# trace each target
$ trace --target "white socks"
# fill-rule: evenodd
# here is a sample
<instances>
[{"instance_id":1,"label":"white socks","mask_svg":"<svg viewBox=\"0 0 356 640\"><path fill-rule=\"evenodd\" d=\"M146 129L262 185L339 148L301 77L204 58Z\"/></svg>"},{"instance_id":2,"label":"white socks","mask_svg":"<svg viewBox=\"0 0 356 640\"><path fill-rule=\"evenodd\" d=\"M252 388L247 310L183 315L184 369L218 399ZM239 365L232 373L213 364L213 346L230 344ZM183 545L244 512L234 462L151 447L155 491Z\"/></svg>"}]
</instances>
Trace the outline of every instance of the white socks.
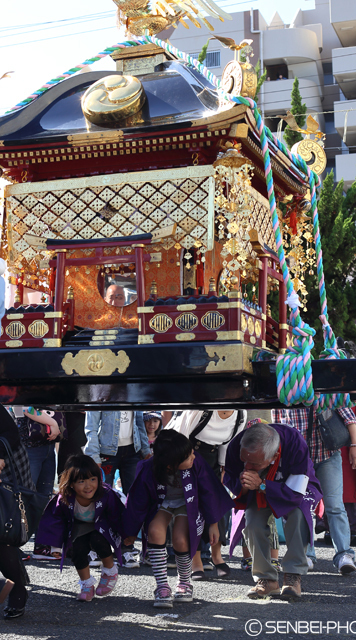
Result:
<instances>
[{"instance_id":1,"label":"white socks","mask_svg":"<svg viewBox=\"0 0 356 640\"><path fill-rule=\"evenodd\" d=\"M88 579L84 580L79 579L79 584L81 588L86 587L90 587L95 586L96 582L95 578L92 576L91 575Z\"/></svg>"},{"instance_id":2,"label":"white socks","mask_svg":"<svg viewBox=\"0 0 356 640\"><path fill-rule=\"evenodd\" d=\"M112 568L110 568L102 567L101 573L103 574L101 575L105 574L109 576L115 576L118 572L118 570L115 564L114 564Z\"/></svg>"}]
</instances>

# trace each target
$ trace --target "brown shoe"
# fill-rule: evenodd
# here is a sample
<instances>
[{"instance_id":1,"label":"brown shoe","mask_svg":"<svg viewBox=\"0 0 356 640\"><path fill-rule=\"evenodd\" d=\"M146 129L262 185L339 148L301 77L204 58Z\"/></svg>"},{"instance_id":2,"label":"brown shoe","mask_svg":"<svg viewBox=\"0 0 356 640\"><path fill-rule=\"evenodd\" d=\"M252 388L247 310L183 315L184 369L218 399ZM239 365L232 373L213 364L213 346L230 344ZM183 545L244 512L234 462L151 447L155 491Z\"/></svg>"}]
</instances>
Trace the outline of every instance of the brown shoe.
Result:
<instances>
[{"instance_id":1,"label":"brown shoe","mask_svg":"<svg viewBox=\"0 0 356 640\"><path fill-rule=\"evenodd\" d=\"M292 573L284 573L284 579L283 586L281 592L281 599L285 599L287 600L297 598L301 598L301 575Z\"/></svg>"},{"instance_id":2,"label":"brown shoe","mask_svg":"<svg viewBox=\"0 0 356 640\"><path fill-rule=\"evenodd\" d=\"M273 580L265 579L259 579L255 586L248 591L247 596L252 599L265 598L271 596L276 596L280 594L280 588L278 582Z\"/></svg>"}]
</instances>

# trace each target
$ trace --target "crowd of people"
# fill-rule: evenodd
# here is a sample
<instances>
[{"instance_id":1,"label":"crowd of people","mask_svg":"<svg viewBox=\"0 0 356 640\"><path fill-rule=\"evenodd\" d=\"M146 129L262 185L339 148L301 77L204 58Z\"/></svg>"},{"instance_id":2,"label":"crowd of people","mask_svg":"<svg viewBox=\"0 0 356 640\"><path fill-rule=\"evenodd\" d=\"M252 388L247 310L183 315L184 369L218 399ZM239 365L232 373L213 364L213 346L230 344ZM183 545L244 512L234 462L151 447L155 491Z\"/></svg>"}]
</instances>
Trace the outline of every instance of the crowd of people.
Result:
<instances>
[{"instance_id":1,"label":"crowd of people","mask_svg":"<svg viewBox=\"0 0 356 640\"><path fill-rule=\"evenodd\" d=\"M80 589L76 600L89 602L96 596L106 596L115 589L119 568L139 568L140 563L151 566L156 583L153 599L154 607L171 608L174 602L192 602L194 583L206 579L209 569L219 578L229 578L231 568L221 552L229 542L231 555L237 545L242 545L241 569L251 570L255 585L246 593L249 598L276 597L289 600L301 598L301 578L315 565L314 528L315 513L321 516L324 508L334 552L333 563L338 572L345 575L356 570L348 514L344 506L343 483L343 466L348 465L347 483L355 482L356 462L356 417L350 409L338 411L350 434L351 444L343 463L340 451L327 450L321 437L315 412L308 417L308 409L278 410L271 412L221 410L211 411L115 411L62 413L38 410L32 407L0 407L0 439L0 471L1 485L12 482L8 444L11 449L19 485L34 490L49 499L34 536L33 559L63 562L68 557L78 573ZM24 562L31 558L16 547L0 543L0 602L7 600L3 618L10 620L25 614L29 580ZM287 550L282 558L278 557L278 533L276 522L283 530ZM169 583L167 569L176 566L178 577L174 590ZM102 566L98 585L91 571L91 566ZM141 555L134 546L138 537L143 541ZM283 586L279 584L279 572L283 572Z\"/></svg>"}]
</instances>

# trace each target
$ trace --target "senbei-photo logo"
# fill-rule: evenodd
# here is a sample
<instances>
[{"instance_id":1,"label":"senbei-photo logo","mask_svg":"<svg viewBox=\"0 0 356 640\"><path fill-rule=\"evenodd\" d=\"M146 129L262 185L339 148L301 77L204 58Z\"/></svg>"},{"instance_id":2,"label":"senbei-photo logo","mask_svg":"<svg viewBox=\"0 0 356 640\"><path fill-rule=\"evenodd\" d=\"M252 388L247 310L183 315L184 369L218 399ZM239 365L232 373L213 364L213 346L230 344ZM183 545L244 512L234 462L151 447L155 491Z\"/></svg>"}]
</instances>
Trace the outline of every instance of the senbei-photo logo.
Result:
<instances>
[{"instance_id":1,"label":"senbei-photo logo","mask_svg":"<svg viewBox=\"0 0 356 640\"><path fill-rule=\"evenodd\" d=\"M356 621L319 621L315 620L309 621L287 621L283 620L279 621L268 621L262 622L257 619L251 619L245 623L245 630L248 635L252 637L257 637L263 632L267 634L315 634L313 635L334 633L341 634L356 634Z\"/></svg>"}]
</instances>

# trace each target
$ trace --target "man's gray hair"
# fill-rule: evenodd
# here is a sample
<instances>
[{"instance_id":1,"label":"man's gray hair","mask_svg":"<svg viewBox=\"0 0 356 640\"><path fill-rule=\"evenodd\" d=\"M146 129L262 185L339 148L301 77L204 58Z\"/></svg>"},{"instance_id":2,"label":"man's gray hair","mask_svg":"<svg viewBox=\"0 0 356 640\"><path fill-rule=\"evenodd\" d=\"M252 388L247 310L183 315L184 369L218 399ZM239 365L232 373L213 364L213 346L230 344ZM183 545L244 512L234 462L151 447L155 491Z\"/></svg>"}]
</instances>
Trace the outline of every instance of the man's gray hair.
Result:
<instances>
[{"instance_id":1,"label":"man's gray hair","mask_svg":"<svg viewBox=\"0 0 356 640\"><path fill-rule=\"evenodd\" d=\"M271 460L277 452L280 444L280 437L277 431L273 427L268 424L258 423L253 425L244 432L240 444L241 448L245 449L250 453L254 453L257 451L263 451L265 460Z\"/></svg>"}]
</instances>

